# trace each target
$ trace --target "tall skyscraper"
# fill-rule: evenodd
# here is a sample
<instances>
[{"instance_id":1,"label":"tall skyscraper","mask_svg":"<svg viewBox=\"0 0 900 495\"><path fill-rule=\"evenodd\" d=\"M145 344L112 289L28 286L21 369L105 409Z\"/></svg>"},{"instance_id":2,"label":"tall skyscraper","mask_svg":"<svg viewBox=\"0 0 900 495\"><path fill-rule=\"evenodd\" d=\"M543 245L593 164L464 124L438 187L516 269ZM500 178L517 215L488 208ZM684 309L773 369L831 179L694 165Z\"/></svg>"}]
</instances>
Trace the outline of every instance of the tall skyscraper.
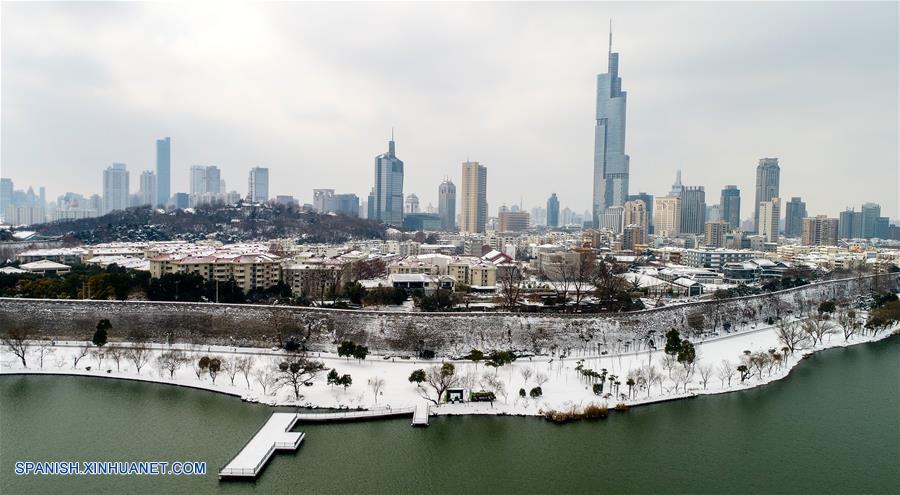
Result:
<instances>
[{"instance_id":1,"label":"tall skyscraper","mask_svg":"<svg viewBox=\"0 0 900 495\"><path fill-rule=\"evenodd\" d=\"M862 212L857 212L848 207L845 211L839 213L839 239L855 239L862 238L863 228L863 216Z\"/></svg>"},{"instance_id":2,"label":"tall skyscraper","mask_svg":"<svg viewBox=\"0 0 900 495\"><path fill-rule=\"evenodd\" d=\"M190 189L189 193L192 195L198 194L202 194L206 192L206 167L199 165L193 165L190 169Z\"/></svg>"},{"instance_id":3,"label":"tall skyscraper","mask_svg":"<svg viewBox=\"0 0 900 495\"><path fill-rule=\"evenodd\" d=\"M676 171L676 178L668 195L674 197L681 197L684 187L682 183L682 172L680 169Z\"/></svg>"},{"instance_id":4,"label":"tall skyscraper","mask_svg":"<svg viewBox=\"0 0 900 495\"><path fill-rule=\"evenodd\" d=\"M417 195L413 193L411 193L406 196L405 203L405 213L420 213L420 208L419 199Z\"/></svg>"},{"instance_id":5,"label":"tall skyscraper","mask_svg":"<svg viewBox=\"0 0 900 495\"><path fill-rule=\"evenodd\" d=\"M681 196L681 233L702 234L704 231L706 213L705 192L703 186L688 186L683 189Z\"/></svg>"},{"instance_id":6,"label":"tall skyscraper","mask_svg":"<svg viewBox=\"0 0 900 495\"><path fill-rule=\"evenodd\" d=\"M171 196L171 140L169 136L156 141L156 191L155 206L165 206L168 202Z\"/></svg>"},{"instance_id":7,"label":"tall skyscraper","mask_svg":"<svg viewBox=\"0 0 900 495\"><path fill-rule=\"evenodd\" d=\"M680 233L681 219L681 198L677 196L667 196L665 197L656 197L654 200L654 230L656 234L666 237L674 236Z\"/></svg>"},{"instance_id":8,"label":"tall skyscraper","mask_svg":"<svg viewBox=\"0 0 900 495\"><path fill-rule=\"evenodd\" d=\"M552 193L550 197L548 198L547 203L546 212L547 210L547 226L552 228L559 226L559 201L556 193Z\"/></svg>"},{"instance_id":9,"label":"tall skyscraper","mask_svg":"<svg viewBox=\"0 0 900 495\"><path fill-rule=\"evenodd\" d=\"M11 206L14 187L13 181L8 178L2 178L0 181L0 218L5 218L7 208Z\"/></svg>"},{"instance_id":10,"label":"tall skyscraper","mask_svg":"<svg viewBox=\"0 0 900 495\"><path fill-rule=\"evenodd\" d=\"M644 202L646 214L645 234L653 233L653 209L654 197L646 192L640 192L638 193L629 195L627 199L630 201L636 200L640 200Z\"/></svg>"},{"instance_id":11,"label":"tall skyscraper","mask_svg":"<svg viewBox=\"0 0 900 495\"><path fill-rule=\"evenodd\" d=\"M476 162L467 161L462 163L461 203L460 201L461 217L460 230L469 233L484 233L487 217L487 207L486 192L487 172L486 167Z\"/></svg>"},{"instance_id":12,"label":"tall skyscraper","mask_svg":"<svg viewBox=\"0 0 900 495\"><path fill-rule=\"evenodd\" d=\"M784 232L785 236L795 238L800 237L803 232L803 219L807 217L806 203L802 201L800 197L792 197L791 200L785 203L785 219Z\"/></svg>"},{"instance_id":13,"label":"tall skyscraper","mask_svg":"<svg viewBox=\"0 0 900 495\"><path fill-rule=\"evenodd\" d=\"M757 233L762 233L760 229L760 204L779 196L780 174L780 169L777 158L761 158L756 171L756 196L754 216L754 227Z\"/></svg>"},{"instance_id":14,"label":"tall skyscraper","mask_svg":"<svg viewBox=\"0 0 900 495\"><path fill-rule=\"evenodd\" d=\"M770 200L761 202L759 206L759 225L758 234L764 236L767 242L777 242L779 237L780 211L780 200L777 196Z\"/></svg>"},{"instance_id":15,"label":"tall skyscraper","mask_svg":"<svg viewBox=\"0 0 900 495\"><path fill-rule=\"evenodd\" d=\"M722 220L726 223L731 230L736 230L740 228L740 206L741 202L740 197L740 192L736 185L726 185L721 192L720 207L720 212Z\"/></svg>"},{"instance_id":16,"label":"tall skyscraper","mask_svg":"<svg viewBox=\"0 0 900 495\"><path fill-rule=\"evenodd\" d=\"M158 181L158 176L152 171L143 171L140 176L140 180L138 194L137 192L139 206L148 205L153 206L157 206L158 194L157 195Z\"/></svg>"},{"instance_id":17,"label":"tall skyscraper","mask_svg":"<svg viewBox=\"0 0 900 495\"><path fill-rule=\"evenodd\" d=\"M452 231L456 229L456 189L454 183L448 179L444 179L439 187L439 202L438 209L441 220L441 229L445 231Z\"/></svg>"},{"instance_id":18,"label":"tall skyscraper","mask_svg":"<svg viewBox=\"0 0 900 495\"><path fill-rule=\"evenodd\" d=\"M597 89L593 186L593 224L599 226L599 217L607 207L623 205L628 195L629 183L629 156L625 154L626 108L627 93L622 90L622 83L619 74L619 54L612 52L612 32L610 28L609 39L608 72L597 76Z\"/></svg>"},{"instance_id":19,"label":"tall skyscraper","mask_svg":"<svg viewBox=\"0 0 900 495\"><path fill-rule=\"evenodd\" d=\"M876 224L877 220L881 215L881 208L879 204L871 203L864 203L861 208L862 220L862 237L868 239L876 237Z\"/></svg>"},{"instance_id":20,"label":"tall skyscraper","mask_svg":"<svg viewBox=\"0 0 900 495\"><path fill-rule=\"evenodd\" d=\"M269 186L269 172L268 168L262 167L252 167L249 173L248 184L248 191L247 200L253 203L264 203L268 201L269 197L268 184Z\"/></svg>"},{"instance_id":21,"label":"tall skyscraper","mask_svg":"<svg viewBox=\"0 0 900 495\"><path fill-rule=\"evenodd\" d=\"M646 231L648 225L646 204L645 206L644 200L637 199L628 201L624 204L623 219L623 226L637 225Z\"/></svg>"},{"instance_id":22,"label":"tall skyscraper","mask_svg":"<svg viewBox=\"0 0 900 495\"><path fill-rule=\"evenodd\" d=\"M401 226L403 218L404 197L403 192L404 166L402 161L395 155L395 143L392 134L387 153L375 157L375 174L374 207L375 219L388 225Z\"/></svg>"},{"instance_id":23,"label":"tall skyscraper","mask_svg":"<svg viewBox=\"0 0 900 495\"><path fill-rule=\"evenodd\" d=\"M103 172L103 214L108 213L114 210L123 210L127 208L129 203L129 175L126 164L120 163L114 163Z\"/></svg>"}]
</instances>

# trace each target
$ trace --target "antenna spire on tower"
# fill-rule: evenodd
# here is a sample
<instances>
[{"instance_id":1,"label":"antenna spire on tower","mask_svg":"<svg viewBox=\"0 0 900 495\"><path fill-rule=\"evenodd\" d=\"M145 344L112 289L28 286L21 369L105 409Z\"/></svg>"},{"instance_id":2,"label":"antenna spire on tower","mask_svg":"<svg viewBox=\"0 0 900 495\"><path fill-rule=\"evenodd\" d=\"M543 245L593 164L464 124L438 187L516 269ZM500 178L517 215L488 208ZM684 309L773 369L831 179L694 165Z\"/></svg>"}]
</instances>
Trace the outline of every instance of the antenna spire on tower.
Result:
<instances>
[{"instance_id":1,"label":"antenna spire on tower","mask_svg":"<svg viewBox=\"0 0 900 495\"><path fill-rule=\"evenodd\" d=\"M612 20L610 17L609 24L609 54L611 54L612 48L612 36L613 38L612 31Z\"/></svg>"}]
</instances>

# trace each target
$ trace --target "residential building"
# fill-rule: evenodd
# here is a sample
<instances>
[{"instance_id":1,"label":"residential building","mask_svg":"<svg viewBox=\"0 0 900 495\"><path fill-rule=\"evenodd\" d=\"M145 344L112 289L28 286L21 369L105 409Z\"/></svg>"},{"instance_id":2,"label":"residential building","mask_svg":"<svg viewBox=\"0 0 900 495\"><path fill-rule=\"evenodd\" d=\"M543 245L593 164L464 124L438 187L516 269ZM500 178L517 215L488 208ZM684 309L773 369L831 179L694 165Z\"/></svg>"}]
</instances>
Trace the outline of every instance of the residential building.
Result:
<instances>
[{"instance_id":1,"label":"residential building","mask_svg":"<svg viewBox=\"0 0 900 495\"><path fill-rule=\"evenodd\" d=\"M375 157L375 175L374 202L371 207L374 214L374 219L392 226L402 226L404 196L403 192L404 164L396 155L393 134L388 144L388 152Z\"/></svg>"},{"instance_id":2,"label":"residential building","mask_svg":"<svg viewBox=\"0 0 900 495\"><path fill-rule=\"evenodd\" d=\"M806 245L819 246L819 245L832 246L837 244L839 220L834 218L829 218L825 215L819 215L815 217L804 218L802 224L802 244Z\"/></svg>"},{"instance_id":3,"label":"residential building","mask_svg":"<svg viewBox=\"0 0 900 495\"><path fill-rule=\"evenodd\" d=\"M707 222L704 229L705 239L704 244L709 247L724 248L726 240L725 236L727 231L728 224L720 220L713 222Z\"/></svg>"},{"instance_id":4,"label":"residential building","mask_svg":"<svg viewBox=\"0 0 900 495\"><path fill-rule=\"evenodd\" d=\"M630 201L639 200L643 201L646 213L645 234L653 233L653 210L654 196L644 192L640 192L636 194L630 195L626 198Z\"/></svg>"},{"instance_id":5,"label":"residential building","mask_svg":"<svg viewBox=\"0 0 900 495\"><path fill-rule=\"evenodd\" d=\"M593 176L593 224L598 227L601 215L607 207L623 205L628 195L629 181L629 157L625 152L626 110L627 93L622 90L622 82L619 76L619 54L612 52L612 31L609 35L608 67L606 73L597 76L594 165Z\"/></svg>"},{"instance_id":6,"label":"residential building","mask_svg":"<svg viewBox=\"0 0 900 495\"><path fill-rule=\"evenodd\" d=\"M624 208L621 206L612 206L605 209L601 214L599 220L599 228L607 230L617 234L621 233L623 229L623 224Z\"/></svg>"},{"instance_id":7,"label":"residential building","mask_svg":"<svg viewBox=\"0 0 900 495\"><path fill-rule=\"evenodd\" d=\"M680 234L681 222L681 198L676 196L654 197L654 234L666 237L672 237Z\"/></svg>"},{"instance_id":8,"label":"residential building","mask_svg":"<svg viewBox=\"0 0 900 495\"><path fill-rule=\"evenodd\" d=\"M646 234L648 224L647 204L641 199L633 199L625 202L623 209L623 226L636 225L641 227Z\"/></svg>"},{"instance_id":9,"label":"residential building","mask_svg":"<svg viewBox=\"0 0 900 495\"><path fill-rule=\"evenodd\" d=\"M324 214L334 211L334 201L335 189L313 189L313 207L316 212Z\"/></svg>"},{"instance_id":10,"label":"residential building","mask_svg":"<svg viewBox=\"0 0 900 495\"><path fill-rule=\"evenodd\" d=\"M630 224L623 227L622 244L622 248L625 250L630 250L632 251L636 250L636 246L645 245L646 243L646 234L643 226L635 224Z\"/></svg>"},{"instance_id":11,"label":"residential building","mask_svg":"<svg viewBox=\"0 0 900 495\"><path fill-rule=\"evenodd\" d=\"M269 169L265 167L257 167L250 168L248 180L248 189L247 200L252 203L266 203L269 198Z\"/></svg>"},{"instance_id":12,"label":"residential building","mask_svg":"<svg viewBox=\"0 0 900 495\"><path fill-rule=\"evenodd\" d=\"M780 212L780 199L775 197L770 200L761 202L759 206L758 234L764 237L766 242L777 243L779 236Z\"/></svg>"},{"instance_id":13,"label":"residential building","mask_svg":"<svg viewBox=\"0 0 900 495\"><path fill-rule=\"evenodd\" d=\"M138 194L138 205L141 206L145 205L156 206L156 202L158 198L157 190L158 184L158 176L152 171L143 171L140 176L140 180Z\"/></svg>"},{"instance_id":14,"label":"residential building","mask_svg":"<svg viewBox=\"0 0 900 495\"><path fill-rule=\"evenodd\" d=\"M737 263L751 260L755 254L751 251L733 250L718 248L707 248L703 249L686 249L682 251L681 260L684 265L696 268L706 268L716 270L721 270L726 263Z\"/></svg>"},{"instance_id":15,"label":"residential building","mask_svg":"<svg viewBox=\"0 0 900 495\"><path fill-rule=\"evenodd\" d=\"M505 211L500 213L499 218L499 226L498 230L501 232L515 232L524 231L528 229L530 225L530 214L523 211Z\"/></svg>"},{"instance_id":16,"label":"residential building","mask_svg":"<svg viewBox=\"0 0 900 495\"><path fill-rule=\"evenodd\" d=\"M772 200L774 198L779 197L780 177L780 168L777 158L763 158L759 160L756 172L756 193L755 202L754 225L755 230L758 234L762 233L760 227L760 209L761 203Z\"/></svg>"},{"instance_id":17,"label":"residential building","mask_svg":"<svg viewBox=\"0 0 900 495\"><path fill-rule=\"evenodd\" d=\"M115 210L123 210L128 207L129 199L129 174L127 167L124 163L114 163L103 172L103 213L105 214Z\"/></svg>"},{"instance_id":18,"label":"residential building","mask_svg":"<svg viewBox=\"0 0 900 495\"><path fill-rule=\"evenodd\" d=\"M487 204L486 193L487 171L486 167L476 162L467 161L462 163L462 183L460 207L461 215L460 230L467 233L484 233L487 219Z\"/></svg>"}]
</instances>

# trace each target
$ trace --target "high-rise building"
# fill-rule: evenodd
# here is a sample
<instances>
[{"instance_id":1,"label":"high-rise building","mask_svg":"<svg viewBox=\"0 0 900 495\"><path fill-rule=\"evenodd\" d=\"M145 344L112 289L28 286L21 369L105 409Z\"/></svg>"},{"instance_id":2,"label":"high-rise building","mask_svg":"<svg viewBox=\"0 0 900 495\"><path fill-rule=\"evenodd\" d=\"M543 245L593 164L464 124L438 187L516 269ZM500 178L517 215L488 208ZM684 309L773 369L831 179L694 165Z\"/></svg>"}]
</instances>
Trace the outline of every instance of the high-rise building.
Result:
<instances>
[{"instance_id":1,"label":"high-rise building","mask_svg":"<svg viewBox=\"0 0 900 495\"><path fill-rule=\"evenodd\" d=\"M595 226L599 224L599 216L609 206L622 206L628 197L629 181L629 156L625 154L626 108L627 93L622 90L622 82L619 76L619 54L612 52L612 33L610 29L609 38L608 67L607 73L597 75L594 166L593 177L593 222Z\"/></svg>"},{"instance_id":2,"label":"high-rise building","mask_svg":"<svg viewBox=\"0 0 900 495\"><path fill-rule=\"evenodd\" d=\"M13 181L8 178L0 178L0 218L4 218L6 214L6 210L11 206L14 187Z\"/></svg>"},{"instance_id":3,"label":"high-rise building","mask_svg":"<svg viewBox=\"0 0 900 495\"><path fill-rule=\"evenodd\" d=\"M171 140L169 136L156 141L156 194L155 203L151 201L154 206L165 206L168 202L171 195Z\"/></svg>"},{"instance_id":4,"label":"high-rise building","mask_svg":"<svg viewBox=\"0 0 900 495\"><path fill-rule=\"evenodd\" d=\"M439 186L439 201L438 210L441 221L441 230L446 231L452 231L456 229L456 188L453 182L445 178Z\"/></svg>"},{"instance_id":5,"label":"high-rise building","mask_svg":"<svg viewBox=\"0 0 900 495\"><path fill-rule=\"evenodd\" d=\"M313 208L316 212L324 214L334 211L334 203L335 189L313 189Z\"/></svg>"},{"instance_id":6,"label":"high-rise building","mask_svg":"<svg viewBox=\"0 0 900 495\"><path fill-rule=\"evenodd\" d=\"M777 242L779 237L780 211L780 200L777 196L767 201L761 202L759 206L759 228L757 233L765 238L766 242Z\"/></svg>"},{"instance_id":7,"label":"high-rise building","mask_svg":"<svg viewBox=\"0 0 900 495\"><path fill-rule=\"evenodd\" d=\"M374 188L372 188L367 198L366 207L367 208L366 213L366 219L376 220L375 205L375 195Z\"/></svg>"},{"instance_id":8,"label":"high-rise building","mask_svg":"<svg viewBox=\"0 0 900 495\"><path fill-rule=\"evenodd\" d=\"M731 230L736 230L740 228L740 206L741 202L740 197L740 192L736 185L726 185L721 192L720 207L721 220L725 221Z\"/></svg>"},{"instance_id":9,"label":"high-rise building","mask_svg":"<svg viewBox=\"0 0 900 495\"><path fill-rule=\"evenodd\" d=\"M207 193L218 194L224 191L220 170L217 166L211 166L193 165L190 170L190 195L202 195Z\"/></svg>"},{"instance_id":10,"label":"high-rise building","mask_svg":"<svg viewBox=\"0 0 900 495\"><path fill-rule=\"evenodd\" d=\"M410 193L410 194L406 196L405 203L405 213L420 213L420 205L418 196L414 193Z\"/></svg>"},{"instance_id":11,"label":"high-rise building","mask_svg":"<svg viewBox=\"0 0 900 495\"><path fill-rule=\"evenodd\" d=\"M855 239L862 238L863 230L863 216L862 212L857 212L848 207L845 211L841 212L839 216L839 230L838 234L840 239Z\"/></svg>"},{"instance_id":12,"label":"high-rise building","mask_svg":"<svg viewBox=\"0 0 900 495\"><path fill-rule=\"evenodd\" d=\"M403 189L404 171L404 163L395 155L395 144L392 133L387 152L376 157L375 164L374 211L376 219L388 225L402 226L404 201Z\"/></svg>"},{"instance_id":13,"label":"high-rise building","mask_svg":"<svg viewBox=\"0 0 900 495\"><path fill-rule=\"evenodd\" d=\"M864 203L861 208L862 220L862 237L867 239L875 237L876 223L877 219L881 216L881 209L880 205L873 203Z\"/></svg>"},{"instance_id":14,"label":"high-rise building","mask_svg":"<svg viewBox=\"0 0 900 495\"><path fill-rule=\"evenodd\" d=\"M683 189L681 196L681 225L680 232L684 233L699 234L703 233L706 215L705 192L703 186L688 186Z\"/></svg>"},{"instance_id":15,"label":"high-rise building","mask_svg":"<svg viewBox=\"0 0 900 495\"><path fill-rule=\"evenodd\" d=\"M704 244L710 247L725 248L725 236L728 226L723 220L716 220L718 221L707 222L704 227Z\"/></svg>"},{"instance_id":16,"label":"high-rise building","mask_svg":"<svg viewBox=\"0 0 900 495\"><path fill-rule=\"evenodd\" d=\"M476 162L467 161L462 163L462 176L460 210L461 214L460 230L467 233L484 233L487 219L487 204L486 193L487 171L486 167Z\"/></svg>"},{"instance_id":17,"label":"high-rise building","mask_svg":"<svg viewBox=\"0 0 900 495\"><path fill-rule=\"evenodd\" d=\"M803 230L803 219L807 217L806 204L802 201L800 197L792 197L790 201L785 203L785 219L784 232L785 236L794 238L801 237Z\"/></svg>"},{"instance_id":18,"label":"high-rise building","mask_svg":"<svg viewBox=\"0 0 900 495\"><path fill-rule=\"evenodd\" d=\"M675 236L680 233L681 221L681 198L677 196L654 197L654 231L656 235L667 237Z\"/></svg>"},{"instance_id":19,"label":"high-rise building","mask_svg":"<svg viewBox=\"0 0 900 495\"><path fill-rule=\"evenodd\" d=\"M206 178L206 193L220 194L226 192L224 181L221 177L220 169L216 166L207 166L205 170Z\"/></svg>"},{"instance_id":20,"label":"high-rise building","mask_svg":"<svg viewBox=\"0 0 900 495\"><path fill-rule=\"evenodd\" d=\"M647 211L646 205L643 200L639 199L626 201L623 207L623 226L634 225L640 226L645 232L648 226Z\"/></svg>"},{"instance_id":21,"label":"high-rise building","mask_svg":"<svg viewBox=\"0 0 900 495\"><path fill-rule=\"evenodd\" d=\"M653 233L653 212L654 196L644 192L640 192L636 194L632 194L627 197L627 201L639 200L643 201L645 206L646 214L645 236L648 234Z\"/></svg>"},{"instance_id":22,"label":"high-rise building","mask_svg":"<svg viewBox=\"0 0 900 495\"><path fill-rule=\"evenodd\" d=\"M269 169L264 167L254 167L249 171L247 200L253 203L264 203L268 201L269 197Z\"/></svg>"},{"instance_id":23,"label":"high-rise building","mask_svg":"<svg viewBox=\"0 0 900 495\"><path fill-rule=\"evenodd\" d=\"M668 195L674 197L681 197L684 187L682 183L682 172L680 169L676 171L676 178Z\"/></svg>"},{"instance_id":24,"label":"high-rise building","mask_svg":"<svg viewBox=\"0 0 900 495\"><path fill-rule=\"evenodd\" d=\"M825 215L820 215L810 218L804 218L802 222L802 243L805 245L836 245L837 241L839 224L838 219L833 218L829 218Z\"/></svg>"},{"instance_id":25,"label":"high-rise building","mask_svg":"<svg viewBox=\"0 0 900 495\"><path fill-rule=\"evenodd\" d=\"M148 205L155 206L158 199L157 191L158 183L158 176L152 171L143 171L140 176L139 190L137 194L138 198L138 206Z\"/></svg>"},{"instance_id":26,"label":"high-rise building","mask_svg":"<svg viewBox=\"0 0 900 495\"><path fill-rule=\"evenodd\" d=\"M556 193L552 193L550 197L548 198L547 203L546 212L547 210L547 226L553 228L559 226L559 201Z\"/></svg>"},{"instance_id":27,"label":"high-rise building","mask_svg":"<svg viewBox=\"0 0 900 495\"><path fill-rule=\"evenodd\" d=\"M193 165L190 169L190 189L189 194L194 195L206 193L206 167L201 165Z\"/></svg>"},{"instance_id":28,"label":"high-rise building","mask_svg":"<svg viewBox=\"0 0 900 495\"><path fill-rule=\"evenodd\" d=\"M335 194L333 197L333 204L334 212L340 214L350 217L358 217L360 208L360 202L358 196L352 193L346 193L342 194Z\"/></svg>"},{"instance_id":29,"label":"high-rise building","mask_svg":"<svg viewBox=\"0 0 900 495\"><path fill-rule=\"evenodd\" d=\"M502 211L499 215L499 225L498 230L502 232L515 232L524 231L528 229L530 225L530 214L523 211Z\"/></svg>"},{"instance_id":30,"label":"high-rise building","mask_svg":"<svg viewBox=\"0 0 900 495\"><path fill-rule=\"evenodd\" d=\"M598 228L608 230L616 234L623 232L623 225L624 207L620 206L611 206L606 208L600 216L600 222Z\"/></svg>"},{"instance_id":31,"label":"high-rise building","mask_svg":"<svg viewBox=\"0 0 900 495\"><path fill-rule=\"evenodd\" d=\"M779 196L780 174L780 169L777 158L763 158L759 160L756 172L756 195L754 219L754 224L756 232L761 234L760 223L760 206L762 202L769 201L774 198Z\"/></svg>"},{"instance_id":32,"label":"high-rise building","mask_svg":"<svg viewBox=\"0 0 900 495\"><path fill-rule=\"evenodd\" d=\"M646 235L643 227L633 224L631 225L627 225L623 228L622 243L623 250L635 250L635 246L646 244Z\"/></svg>"},{"instance_id":33,"label":"high-rise building","mask_svg":"<svg viewBox=\"0 0 900 495\"><path fill-rule=\"evenodd\" d=\"M129 203L129 175L126 164L120 163L114 163L103 172L103 214L108 213L114 210L123 210L127 208Z\"/></svg>"}]
</instances>

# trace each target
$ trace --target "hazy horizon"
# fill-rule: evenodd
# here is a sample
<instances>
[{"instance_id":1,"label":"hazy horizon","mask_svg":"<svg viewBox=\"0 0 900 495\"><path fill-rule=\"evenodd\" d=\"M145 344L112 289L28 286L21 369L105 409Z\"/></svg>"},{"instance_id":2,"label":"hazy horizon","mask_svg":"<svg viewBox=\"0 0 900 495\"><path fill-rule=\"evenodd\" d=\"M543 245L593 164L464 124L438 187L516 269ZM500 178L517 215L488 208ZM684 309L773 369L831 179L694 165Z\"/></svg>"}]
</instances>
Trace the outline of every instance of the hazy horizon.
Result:
<instances>
[{"instance_id":1,"label":"hazy horizon","mask_svg":"<svg viewBox=\"0 0 900 495\"><path fill-rule=\"evenodd\" d=\"M590 208L596 75L606 71L608 20L613 17L613 50L619 52L623 90L628 92L626 151L631 157L631 193L666 194L679 168L685 185L705 185L708 204L717 203L724 184L736 184L742 191L742 219L752 215L756 161L763 157L780 158L782 198L803 197L810 215L829 214L869 201L879 203L885 216L900 219L898 29L898 3L484 3L330 3L2 3L0 43L0 176L12 178L17 189L46 185L48 201L68 191L89 195L102 192L102 170L114 162L127 163L134 193L140 172L155 169L155 139L172 137L172 192L188 191L188 170L194 164L219 165L228 188L246 194L248 169L256 165L270 168L270 195L289 194L311 203L313 188L331 188L365 197L372 186L374 156L384 152L393 127L399 156L405 163L404 194L417 193L422 208L437 204L437 185L447 176L459 186L460 164L468 158L488 167L488 201L492 214L503 203L542 207L551 193L579 214Z\"/></svg>"}]
</instances>

